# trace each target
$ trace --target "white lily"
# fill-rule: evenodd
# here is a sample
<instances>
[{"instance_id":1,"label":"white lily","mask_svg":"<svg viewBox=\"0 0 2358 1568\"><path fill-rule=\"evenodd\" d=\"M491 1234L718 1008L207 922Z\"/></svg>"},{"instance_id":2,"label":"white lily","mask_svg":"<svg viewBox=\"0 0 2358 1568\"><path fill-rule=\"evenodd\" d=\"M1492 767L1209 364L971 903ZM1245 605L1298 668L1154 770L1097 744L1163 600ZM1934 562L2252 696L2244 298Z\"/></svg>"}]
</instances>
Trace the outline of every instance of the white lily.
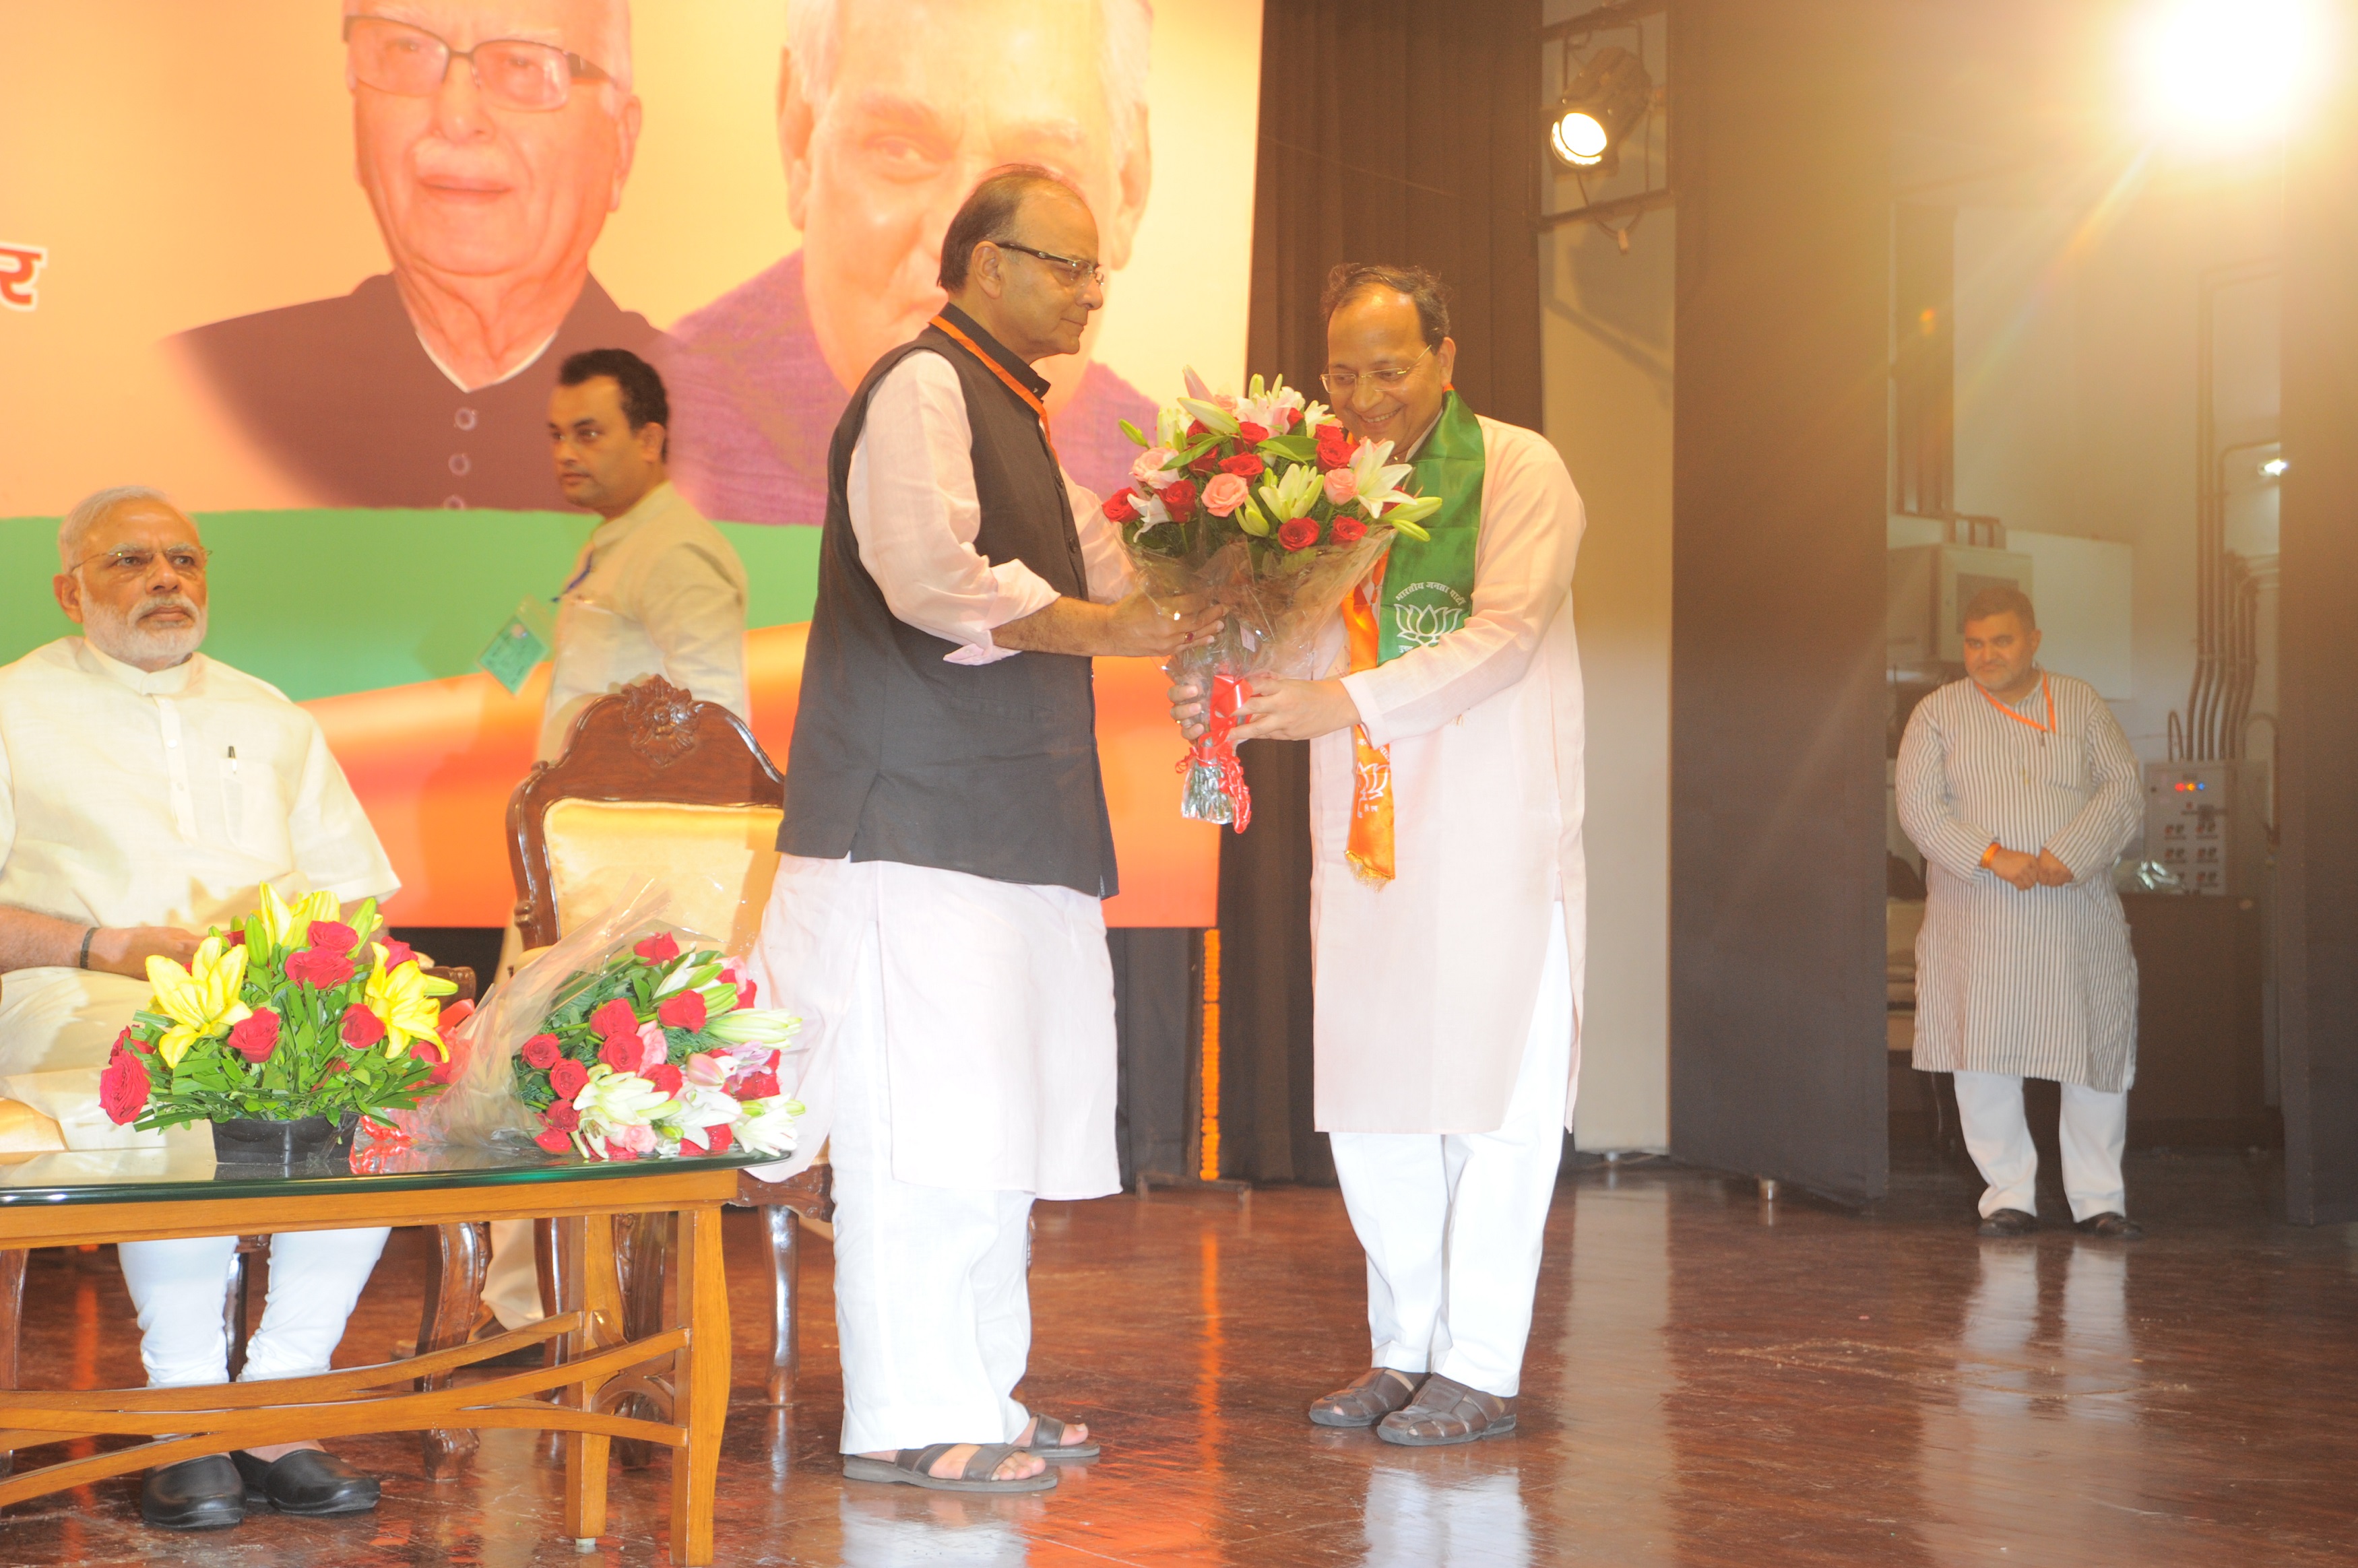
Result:
<instances>
[{"instance_id":1,"label":"white lily","mask_svg":"<svg viewBox=\"0 0 2358 1568\"><path fill-rule=\"evenodd\" d=\"M1390 440L1360 442L1353 451L1348 468L1355 481L1357 497L1371 514L1379 514L1383 508L1407 502L1411 497L1398 488L1399 481L1413 473L1412 464L1392 464L1388 461L1395 445Z\"/></svg>"},{"instance_id":2,"label":"white lily","mask_svg":"<svg viewBox=\"0 0 2358 1568\"><path fill-rule=\"evenodd\" d=\"M1180 407L1204 427L1206 430L1221 437L1233 437L1238 433L1238 424L1236 416L1214 403L1192 397L1183 397L1178 400Z\"/></svg>"},{"instance_id":3,"label":"white lily","mask_svg":"<svg viewBox=\"0 0 2358 1568\"><path fill-rule=\"evenodd\" d=\"M806 1109L801 1103L783 1095L743 1104L744 1118L734 1129L735 1142L753 1152L773 1155L792 1152L797 1142L796 1123Z\"/></svg>"},{"instance_id":4,"label":"white lily","mask_svg":"<svg viewBox=\"0 0 2358 1568\"><path fill-rule=\"evenodd\" d=\"M798 1030L800 1019L778 1009L738 1009L708 1022L703 1033L709 1038L727 1044L780 1045Z\"/></svg>"},{"instance_id":5,"label":"white lily","mask_svg":"<svg viewBox=\"0 0 2358 1568\"><path fill-rule=\"evenodd\" d=\"M658 1135L675 1141L689 1130L702 1131L715 1126L733 1127L744 1115L740 1102L719 1088L687 1083L675 1098L674 1107L654 1123ZM708 1141L700 1136L696 1141L700 1143Z\"/></svg>"},{"instance_id":6,"label":"white lily","mask_svg":"<svg viewBox=\"0 0 2358 1568\"><path fill-rule=\"evenodd\" d=\"M586 1139L603 1140L621 1129L649 1125L669 1117L676 1101L636 1073L619 1073L600 1063L589 1068L589 1080L572 1102L580 1118L579 1130Z\"/></svg>"},{"instance_id":7,"label":"white lily","mask_svg":"<svg viewBox=\"0 0 2358 1568\"><path fill-rule=\"evenodd\" d=\"M1185 431L1191 419L1184 410L1174 406L1167 406L1159 409L1157 415L1155 446L1174 450L1186 445Z\"/></svg>"},{"instance_id":8,"label":"white lily","mask_svg":"<svg viewBox=\"0 0 2358 1568\"><path fill-rule=\"evenodd\" d=\"M1310 511L1322 492L1321 476L1314 464L1303 463L1292 467L1274 483L1265 483L1258 489L1262 509L1270 519L1280 524Z\"/></svg>"},{"instance_id":9,"label":"white lily","mask_svg":"<svg viewBox=\"0 0 2358 1568\"><path fill-rule=\"evenodd\" d=\"M714 961L707 964L693 966L683 964L669 974L659 983L654 994L656 999L665 998L681 990L704 986L719 973L720 963Z\"/></svg>"}]
</instances>

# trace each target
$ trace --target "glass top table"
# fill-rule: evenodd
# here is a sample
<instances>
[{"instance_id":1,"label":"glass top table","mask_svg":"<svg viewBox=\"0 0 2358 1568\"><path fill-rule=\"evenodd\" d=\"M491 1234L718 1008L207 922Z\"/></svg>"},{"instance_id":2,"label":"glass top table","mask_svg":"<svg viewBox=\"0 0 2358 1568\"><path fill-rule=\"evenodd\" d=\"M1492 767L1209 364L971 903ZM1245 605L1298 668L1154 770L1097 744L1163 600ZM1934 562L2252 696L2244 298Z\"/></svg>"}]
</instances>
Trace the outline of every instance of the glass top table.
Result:
<instances>
[{"instance_id":1,"label":"glass top table","mask_svg":"<svg viewBox=\"0 0 2358 1568\"><path fill-rule=\"evenodd\" d=\"M777 1163L781 1156L747 1152L692 1159L594 1162L573 1156L553 1156L529 1145L419 1145L363 1139L348 1155L341 1152L288 1168L219 1163L201 1128L198 1137L176 1136L163 1148L52 1152L0 1162L0 1213L30 1206L377 1194L452 1187L511 1186L597 1181Z\"/></svg>"}]
</instances>

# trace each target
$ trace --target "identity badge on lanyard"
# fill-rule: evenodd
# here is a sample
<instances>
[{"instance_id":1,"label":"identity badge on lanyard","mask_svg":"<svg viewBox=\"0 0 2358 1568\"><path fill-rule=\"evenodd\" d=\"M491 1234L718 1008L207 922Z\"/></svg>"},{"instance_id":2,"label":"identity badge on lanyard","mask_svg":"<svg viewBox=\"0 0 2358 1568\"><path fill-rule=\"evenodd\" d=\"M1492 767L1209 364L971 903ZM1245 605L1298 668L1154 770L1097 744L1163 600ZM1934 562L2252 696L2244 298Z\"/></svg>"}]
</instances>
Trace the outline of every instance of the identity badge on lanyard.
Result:
<instances>
[{"instance_id":1,"label":"identity badge on lanyard","mask_svg":"<svg viewBox=\"0 0 2358 1568\"><path fill-rule=\"evenodd\" d=\"M2050 686L2043 673L2040 678L2040 690L2047 720L2043 723L2033 719L1991 695L1986 688L1976 686L1985 700L2004 716L2034 730L2039 735L2036 744L2043 752L2048 734L2059 733L2059 721L2056 715ZM2020 769L2021 782L2028 785L2031 781L2030 770L2027 763Z\"/></svg>"},{"instance_id":2,"label":"identity badge on lanyard","mask_svg":"<svg viewBox=\"0 0 2358 1568\"><path fill-rule=\"evenodd\" d=\"M518 694L536 665L550 655L555 633L555 613L550 602L527 595L476 661L513 695Z\"/></svg>"}]
</instances>

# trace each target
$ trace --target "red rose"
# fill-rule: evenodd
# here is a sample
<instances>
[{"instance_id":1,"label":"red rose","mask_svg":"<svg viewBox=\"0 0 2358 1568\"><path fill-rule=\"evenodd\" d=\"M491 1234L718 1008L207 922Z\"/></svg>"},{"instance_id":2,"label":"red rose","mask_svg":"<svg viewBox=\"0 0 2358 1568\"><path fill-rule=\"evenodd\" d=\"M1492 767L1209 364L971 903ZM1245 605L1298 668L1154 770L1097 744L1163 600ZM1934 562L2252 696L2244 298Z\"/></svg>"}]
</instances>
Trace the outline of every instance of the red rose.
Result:
<instances>
[{"instance_id":1,"label":"red rose","mask_svg":"<svg viewBox=\"0 0 2358 1568\"><path fill-rule=\"evenodd\" d=\"M463 1065L463 1060L454 1054L446 1058L438 1058L433 1063L428 1080L438 1086L446 1086L454 1080Z\"/></svg>"},{"instance_id":2,"label":"red rose","mask_svg":"<svg viewBox=\"0 0 2358 1568\"><path fill-rule=\"evenodd\" d=\"M1279 530L1280 542L1289 550L1300 550L1316 543L1319 536L1319 524L1306 515L1287 520Z\"/></svg>"},{"instance_id":3,"label":"red rose","mask_svg":"<svg viewBox=\"0 0 2358 1568\"><path fill-rule=\"evenodd\" d=\"M735 1094L741 1100L765 1099L775 1097L781 1092L778 1081L774 1074L766 1071L747 1076L741 1081Z\"/></svg>"},{"instance_id":4,"label":"red rose","mask_svg":"<svg viewBox=\"0 0 2358 1568\"><path fill-rule=\"evenodd\" d=\"M245 934L243 927L235 927L230 932L226 939L227 946L243 946L245 943Z\"/></svg>"},{"instance_id":5,"label":"red rose","mask_svg":"<svg viewBox=\"0 0 2358 1568\"><path fill-rule=\"evenodd\" d=\"M554 1034L541 1033L529 1038L521 1048L520 1054L530 1066L543 1070L550 1069L562 1055L558 1040Z\"/></svg>"},{"instance_id":6,"label":"red rose","mask_svg":"<svg viewBox=\"0 0 2358 1568\"><path fill-rule=\"evenodd\" d=\"M1184 433L1184 438L1190 442L1208 433L1205 426L1199 421L1191 421Z\"/></svg>"},{"instance_id":7,"label":"red rose","mask_svg":"<svg viewBox=\"0 0 2358 1568\"><path fill-rule=\"evenodd\" d=\"M729 1127L723 1125L708 1128L704 1132L705 1144L708 1154L718 1155L727 1152L733 1143L733 1134Z\"/></svg>"},{"instance_id":8,"label":"red rose","mask_svg":"<svg viewBox=\"0 0 2358 1568\"><path fill-rule=\"evenodd\" d=\"M603 1038L622 1035L635 1037L639 1025L639 1022L630 1001L622 998L616 998L603 1004L593 1012L589 1021L590 1028Z\"/></svg>"},{"instance_id":9,"label":"red rose","mask_svg":"<svg viewBox=\"0 0 2358 1568\"><path fill-rule=\"evenodd\" d=\"M150 1081L145 1065L127 1056L116 1061L102 1072L100 1082L100 1097L103 1108L113 1121L119 1125L128 1124L137 1118L146 1105L150 1092Z\"/></svg>"},{"instance_id":10,"label":"red rose","mask_svg":"<svg viewBox=\"0 0 2358 1568\"><path fill-rule=\"evenodd\" d=\"M747 979L739 986L738 990L737 1008L741 1009L752 1009L756 1005L757 989L756 982Z\"/></svg>"},{"instance_id":11,"label":"red rose","mask_svg":"<svg viewBox=\"0 0 2358 1568\"><path fill-rule=\"evenodd\" d=\"M614 1034L606 1038L598 1054L598 1060L619 1073L630 1073L637 1070L645 1054L644 1045L636 1033Z\"/></svg>"},{"instance_id":12,"label":"red rose","mask_svg":"<svg viewBox=\"0 0 2358 1568\"><path fill-rule=\"evenodd\" d=\"M386 1036L385 1023L363 1004L355 1002L347 1007L341 1020L340 1033L344 1044L354 1048L366 1048L377 1044Z\"/></svg>"},{"instance_id":13,"label":"red rose","mask_svg":"<svg viewBox=\"0 0 2358 1568\"><path fill-rule=\"evenodd\" d=\"M579 1112L570 1103L559 1101L548 1107L542 1114L544 1123L547 1128L561 1131L569 1131L578 1128L579 1121Z\"/></svg>"},{"instance_id":14,"label":"red rose","mask_svg":"<svg viewBox=\"0 0 2358 1568\"><path fill-rule=\"evenodd\" d=\"M603 1157L608 1161L616 1162L635 1161L639 1158L638 1152L610 1141L605 1145Z\"/></svg>"},{"instance_id":15,"label":"red rose","mask_svg":"<svg viewBox=\"0 0 2358 1568\"><path fill-rule=\"evenodd\" d=\"M676 1095L683 1086L684 1078L681 1068L667 1062L645 1071L644 1076L654 1087L667 1095Z\"/></svg>"},{"instance_id":16,"label":"red rose","mask_svg":"<svg viewBox=\"0 0 2358 1568\"><path fill-rule=\"evenodd\" d=\"M1139 517L1140 514L1131 493L1125 490L1115 493L1103 503L1101 510L1108 520L1117 524L1130 522Z\"/></svg>"},{"instance_id":17,"label":"red rose","mask_svg":"<svg viewBox=\"0 0 2358 1568\"><path fill-rule=\"evenodd\" d=\"M587 1069L579 1062L568 1057L560 1060L550 1069L549 1082L552 1091L560 1100L570 1101L586 1087L588 1080Z\"/></svg>"},{"instance_id":18,"label":"red rose","mask_svg":"<svg viewBox=\"0 0 2358 1568\"><path fill-rule=\"evenodd\" d=\"M253 1064L259 1065L270 1057L277 1040L282 1020L276 1012L265 1009L254 1012L233 1028L228 1037L228 1044Z\"/></svg>"},{"instance_id":19,"label":"red rose","mask_svg":"<svg viewBox=\"0 0 2358 1568\"><path fill-rule=\"evenodd\" d=\"M1181 480L1174 482L1161 492L1161 497L1173 522L1187 522L1194 514L1198 493L1195 485L1190 481Z\"/></svg>"},{"instance_id":20,"label":"red rose","mask_svg":"<svg viewBox=\"0 0 2358 1568\"><path fill-rule=\"evenodd\" d=\"M536 1136L534 1141L546 1152L555 1154L567 1152L572 1148L570 1136L566 1132L550 1129Z\"/></svg>"},{"instance_id":21,"label":"red rose","mask_svg":"<svg viewBox=\"0 0 2358 1568\"><path fill-rule=\"evenodd\" d=\"M1259 477L1265 471L1266 464L1259 456L1247 453L1227 459L1220 465L1222 470L1248 480Z\"/></svg>"},{"instance_id":22,"label":"red rose","mask_svg":"<svg viewBox=\"0 0 2358 1568\"><path fill-rule=\"evenodd\" d=\"M1320 427L1315 435L1315 447L1317 460L1323 471L1347 466L1351 459L1354 444L1347 433L1339 425L1328 424Z\"/></svg>"},{"instance_id":23,"label":"red rose","mask_svg":"<svg viewBox=\"0 0 2358 1568\"><path fill-rule=\"evenodd\" d=\"M416 961L416 951L407 943L388 936L383 944L386 949L384 967L389 971L404 963Z\"/></svg>"},{"instance_id":24,"label":"red rose","mask_svg":"<svg viewBox=\"0 0 2358 1568\"><path fill-rule=\"evenodd\" d=\"M657 1019L663 1026L694 1032L703 1028L708 1019L707 1006L700 993L692 989L676 994L663 1001L658 1007Z\"/></svg>"},{"instance_id":25,"label":"red rose","mask_svg":"<svg viewBox=\"0 0 2358 1568\"><path fill-rule=\"evenodd\" d=\"M1186 465L1189 470L1198 474L1208 475L1219 471L1220 462L1217 448L1207 449Z\"/></svg>"},{"instance_id":26,"label":"red rose","mask_svg":"<svg viewBox=\"0 0 2358 1568\"><path fill-rule=\"evenodd\" d=\"M1346 545L1357 542L1365 536L1368 525L1357 516L1349 514L1339 514L1331 520L1330 535L1334 542Z\"/></svg>"},{"instance_id":27,"label":"red rose","mask_svg":"<svg viewBox=\"0 0 2358 1568\"><path fill-rule=\"evenodd\" d=\"M1303 410L1286 406L1278 411L1282 425L1285 429L1290 430L1300 423L1303 417Z\"/></svg>"},{"instance_id":28,"label":"red rose","mask_svg":"<svg viewBox=\"0 0 2358 1568\"><path fill-rule=\"evenodd\" d=\"M1249 445L1256 445L1271 437L1269 430L1261 425L1249 421L1240 421L1238 437L1240 441Z\"/></svg>"},{"instance_id":29,"label":"red rose","mask_svg":"<svg viewBox=\"0 0 2358 1568\"><path fill-rule=\"evenodd\" d=\"M297 951L287 957L285 968L287 978L291 981L322 989L333 989L352 979L354 969L349 957L317 946Z\"/></svg>"},{"instance_id":30,"label":"red rose","mask_svg":"<svg viewBox=\"0 0 2358 1568\"><path fill-rule=\"evenodd\" d=\"M640 957L651 963L665 962L678 956L680 949L671 933L664 932L644 940L634 946L633 952Z\"/></svg>"},{"instance_id":31,"label":"red rose","mask_svg":"<svg viewBox=\"0 0 2358 1568\"><path fill-rule=\"evenodd\" d=\"M134 1052L146 1052L153 1049L147 1042L139 1039L132 1027L126 1027L119 1033L110 1051L110 1065L116 1055L128 1054Z\"/></svg>"},{"instance_id":32,"label":"red rose","mask_svg":"<svg viewBox=\"0 0 2358 1568\"><path fill-rule=\"evenodd\" d=\"M359 935L353 927L341 922L315 921L308 924L306 944L308 948L329 951L340 956L349 956L359 945Z\"/></svg>"}]
</instances>

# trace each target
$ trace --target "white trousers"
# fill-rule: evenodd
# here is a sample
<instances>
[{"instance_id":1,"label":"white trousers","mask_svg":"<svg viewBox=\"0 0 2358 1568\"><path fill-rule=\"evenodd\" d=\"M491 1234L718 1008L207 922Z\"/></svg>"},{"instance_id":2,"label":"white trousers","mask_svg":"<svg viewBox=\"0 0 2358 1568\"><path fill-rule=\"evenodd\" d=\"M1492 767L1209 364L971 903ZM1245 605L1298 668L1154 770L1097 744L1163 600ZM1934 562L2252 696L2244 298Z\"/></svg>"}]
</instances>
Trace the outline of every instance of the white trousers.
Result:
<instances>
[{"instance_id":1,"label":"white trousers","mask_svg":"<svg viewBox=\"0 0 2358 1568\"><path fill-rule=\"evenodd\" d=\"M503 1329L516 1330L540 1321L544 1315L541 1301L533 1219L493 1221L490 1225L491 1255L482 1292L482 1301Z\"/></svg>"},{"instance_id":2,"label":"white trousers","mask_svg":"<svg viewBox=\"0 0 2358 1568\"><path fill-rule=\"evenodd\" d=\"M861 944L851 1000L838 1019L832 1038L837 1099L832 1128L835 1292L845 1404L841 1452L856 1454L948 1443L1001 1443L1016 1437L1031 1418L1011 1395L1027 1365L1031 1329L1027 1274L1031 1192L921 1185L894 1177L882 973L875 941Z\"/></svg>"},{"instance_id":3,"label":"white trousers","mask_svg":"<svg viewBox=\"0 0 2358 1568\"><path fill-rule=\"evenodd\" d=\"M1987 1185L1979 1204L1984 1217L2006 1207L2036 1215L2037 1152L2026 1119L2020 1076L1958 1071L1953 1076L1963 1141ZM2125 1214L2122 1158L2125 1141L2127 1092L2109 1093L2062 1083L2059 1132L2065 1190L2075 1222L2106 1212Z\"/></svg>"},{"instance_id":4,"label":"white trousers","mask_svg":"<svg viewBox=\"0 0 2358 1568\"><path fill-rule=\"evenodd\" d=\"M326 1373L356 1302L390 1235L388 1228L289 1232L271 1238L267 1299L261 1324L249 1341L242 1382ZM141 1357L151 1388L225 1383L228 1377L223 1303L236 1236L121 1243L117 1251L142 1334Z\"/></svg>"},{"instance_id":5,"label":"white trousers","mask_svg":"<svg viewBox=\"0 0 2358 1568\"><path fill-rule=\"evenodd\" d=\"M1412 1373L1433 1372L1500 1398L1517 1394L1548 1217L1571 1101L1570 1074L1574 1018L1562 906L1557 905L1528 1039L1502 1126L1485 1133L1330 1133L1339 1182L1355 1230L1367 1254L1372 1364Z\"/></svg>"}]
</instances>

